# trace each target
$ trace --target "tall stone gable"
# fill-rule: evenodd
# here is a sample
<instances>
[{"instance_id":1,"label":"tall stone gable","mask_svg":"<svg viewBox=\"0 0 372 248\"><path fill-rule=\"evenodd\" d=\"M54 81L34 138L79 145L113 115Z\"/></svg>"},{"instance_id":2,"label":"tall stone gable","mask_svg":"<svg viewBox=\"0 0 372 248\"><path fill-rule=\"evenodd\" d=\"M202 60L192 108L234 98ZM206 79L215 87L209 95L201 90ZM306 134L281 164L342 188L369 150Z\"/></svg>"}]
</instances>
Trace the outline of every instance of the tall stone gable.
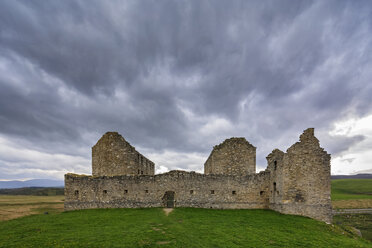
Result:
<instances>
[{"instance_id":1,"label":"tall stone gable","mask_svg":"<svg viewBox=\"0 0 372 248\"><path fill-rule=\"evenodd\" d=\"M231 138L226 140L220 144L214 147L210 155L204 165L204 172L206 175L211 174L236 175L243 175L252 174L256 173L256 148L252 145L244 138Z\"/></svg>"},{"instance_id":2,"label":"tall stone gable","mask_svg":"<svg viewBox=\"0 0 372 248\"><path fill-rule=\"evenodd\" d=\"M155 171L154 167L154 163L142 155L119 134L116 132L106 132L92 148L92 172L93 176L104 176L127 175L154 175Z\"/></svg>"}]
</instances>

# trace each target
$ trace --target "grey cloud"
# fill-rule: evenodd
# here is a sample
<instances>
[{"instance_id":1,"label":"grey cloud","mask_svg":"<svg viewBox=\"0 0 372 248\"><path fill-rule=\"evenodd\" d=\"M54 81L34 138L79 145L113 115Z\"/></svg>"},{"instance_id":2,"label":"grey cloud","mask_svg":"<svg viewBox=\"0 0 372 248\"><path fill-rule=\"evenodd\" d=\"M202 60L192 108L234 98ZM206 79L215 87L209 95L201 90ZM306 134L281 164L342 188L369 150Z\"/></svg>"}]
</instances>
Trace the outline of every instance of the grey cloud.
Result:
<instances>
[{"instance_id":1,"label":"grey cloud","mask_svg":"<svg viewBox=\"0 0 372 248\"><path fill-rule=\"evenodd\" d=\"M347 159L342 159L342 161L347 161L345 162L351 163L356 159L354 158L351 158Z\"/></svg>"},{"instance_id":2,"label":"grey cloud","mask_svg":"<svg viewBox=\"0 0 372 248\"><path fill-rule=\"evenodd\" d=\"M340 135L333 135L335 136L328 137L324 136L324 143L326 143L329 150L334 156L337 156L345 152L351 147L361 142L367 138L366 136L360 135L353 136L349 137Z\"/></svg>"}]
</instances>

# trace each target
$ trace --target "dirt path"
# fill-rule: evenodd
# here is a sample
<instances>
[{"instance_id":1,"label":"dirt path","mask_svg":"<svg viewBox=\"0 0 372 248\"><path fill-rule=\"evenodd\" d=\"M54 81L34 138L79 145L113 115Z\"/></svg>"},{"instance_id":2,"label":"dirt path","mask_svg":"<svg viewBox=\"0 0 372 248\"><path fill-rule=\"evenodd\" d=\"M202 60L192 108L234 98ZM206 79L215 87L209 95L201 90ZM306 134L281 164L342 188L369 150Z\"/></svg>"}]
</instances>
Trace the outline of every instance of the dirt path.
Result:
<instances>
[{"instance_id":1,"label":"dirt path","mask_svg":"<svg viewBox=\"0 0 372 248\"><path fill-rule=\"evenodd\" d=\"M173 208L163 208L163 209L165 213L167 217L169 213L173 211Z\"/></svg>"}]
</instances>

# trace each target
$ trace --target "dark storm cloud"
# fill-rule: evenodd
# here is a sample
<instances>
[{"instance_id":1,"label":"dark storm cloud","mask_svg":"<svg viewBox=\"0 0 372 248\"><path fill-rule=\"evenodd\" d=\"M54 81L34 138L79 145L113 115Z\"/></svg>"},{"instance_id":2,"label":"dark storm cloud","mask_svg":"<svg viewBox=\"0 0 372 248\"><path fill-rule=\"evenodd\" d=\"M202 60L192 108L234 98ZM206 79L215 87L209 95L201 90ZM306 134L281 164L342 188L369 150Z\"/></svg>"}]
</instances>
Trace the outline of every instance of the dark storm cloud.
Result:
<instances>
[{"instance_id":1,"label":"dark storm cloud","mask_svg":"<svg viewBox=\"0 0 372 248\"><path fill-rule=\"evenodd\" d=\"M372 66L371 5L368 1L125 1L1 1L0 9L0 133L10 139L16 138L26 146L49 153L78 154L88 158L89 147L107 130L117 130L132 143L154 152L168 151L208 153L214 144L230 136L245 136L258 148L258 163L263 166L265 155L275 147L285 148L298 139L299 132L308 127L316 127L325 136L335 122L349 115L364 116L371 112L372 87L370 83ZM346 150L352 145L363 140L359 137L343 138L342 145L329 143L335 153Z\"/></svg>"}]
</instances>

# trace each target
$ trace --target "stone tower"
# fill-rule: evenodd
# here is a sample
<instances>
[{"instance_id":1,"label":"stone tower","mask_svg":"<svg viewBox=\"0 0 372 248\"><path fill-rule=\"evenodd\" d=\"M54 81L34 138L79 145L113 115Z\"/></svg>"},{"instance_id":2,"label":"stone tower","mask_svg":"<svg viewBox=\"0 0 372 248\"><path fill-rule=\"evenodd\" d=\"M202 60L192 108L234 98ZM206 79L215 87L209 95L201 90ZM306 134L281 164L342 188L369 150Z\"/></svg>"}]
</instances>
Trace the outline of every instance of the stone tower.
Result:
<instances>
[{"instance_id":1,"label":"stone tower","mask_svg":"<svg viewBox=\"0 0 372 248\"><path fill-rule=\"evenodd\" d=\"M135 150L135 148L128 143L121 135L116 132L106 132L92 148L92 172L93 176L105 176L128 175L154 175L155 171L154 167L154 163Z\"/></svg>"},{"instance_id":2,"label":"stone tower","mask_svg":"<svg viewBox=\"0 0 372 248\"><path fill-rule=\"evenodd\" d=\"M210 155L204 165L204 172L206 175L211 174L236 175L241 175L252 174L256 173L256 148L252 145L244 138L234 138L227 139L220 144L214 147Z\"/></svg>"},{"instance_id":3,"label":"stone tower","mask_svg":"<svg viewBox=\"0 0 372 248\"><path fill-rule=\"evenodd\" d=\"M267 156L268 164L268 169L270 172L270 195L269 200L271 209L288 214L298 214L311 217L315 219L322 220L331 223L332 219L332 212L330 195L331 193L330 168L330 162L331 156L319 146L319 141L314 135L314 128L308 128L300 137L300 141L291 146L286 153L276 149L271 154Z\"/></svg>"}]
</instances>

